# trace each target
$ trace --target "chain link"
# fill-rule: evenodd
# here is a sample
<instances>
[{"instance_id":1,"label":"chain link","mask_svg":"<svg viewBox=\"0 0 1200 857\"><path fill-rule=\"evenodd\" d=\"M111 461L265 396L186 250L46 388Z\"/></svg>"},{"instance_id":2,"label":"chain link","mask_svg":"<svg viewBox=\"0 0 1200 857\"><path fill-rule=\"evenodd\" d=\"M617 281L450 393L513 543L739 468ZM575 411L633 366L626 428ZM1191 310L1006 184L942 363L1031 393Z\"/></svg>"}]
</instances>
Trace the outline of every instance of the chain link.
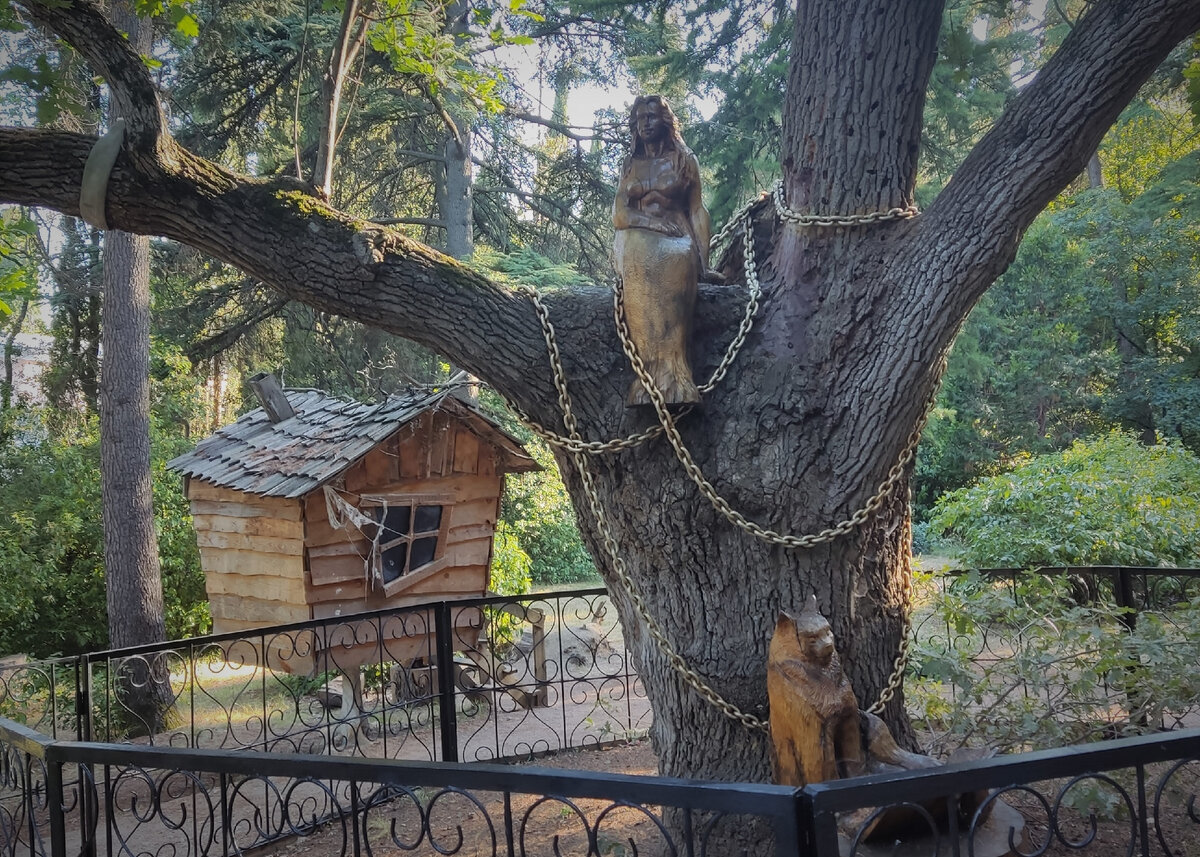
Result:
<instances>
[{"instance_id":1,"label":"chain link","mask_svg":"<svg viewBox=\"0 0 1200 857\"><path fill-rule=\"evenodd\" d=\"M575 465L580 475L588 505L615 574L652 637L672 668L705 699L729 718L739 722L752 731L767 731L766 721L745 712L726 700L699 675L674 648L658 621L650 612L636 584L629 573L612 532L590 469L585 451L577 448L570 450ZM579 442L578 423L573 411L554 330L547 310L535 292L533 301L543 332L553 370L553 378L569 440Z\"/></svg>"},{"instance_id":2,"label":"chain link","mask_svg":"<svg viewBox=\"0 0 1200 857\"><path fill-rule=\"evenodd\" d=\"M618 280L614 293L614 318L622 348L658 415L659 424L639 434L607 441L584 441L578 430L555 332L548 310L535 290L521 289L531 299L543 331L566 435L559 435L538 424L511 401L507 402L521 420L539 436L569 452L580 475L587 502L616 577L669 665L700 695L728 717L755 731L768 731L768 721L743 711L723 698L678 653L645 603L622 558L585 456L632 448L664 433L685 471L714 507L739 528L763 540L789 548L811 548L851 532L875 514L895 488L912 460L937 396L935 388L898 461L866 504L845 520L818 533L799 536L781 534L765 528L741 514L720 495L697 466L676 427L676 421L691 411L689 406L673 416L631 340L625 319L622 283ZM698 389L708 393L725 377L751 329L761 293L753 242L753 227L749 212L756 201L751 202L710 242L714 247L742 224L745 274L749 293L746 311L735 337L709 381ZM916 216L916 206L881 213L823 218L800 215L785 206L781 181L772 192L780 217L791 223L826 226L873 223ZM900 688L908 659L912 603L911 555L907 564L903 610L904 630L891 676L878 701L868 710L878 714ZM943 356L938 374L942 375L947 357Z\"/></svg>"},{"instance_id":3,"label":"chain link","mask_svg":"<svg viewBox=\"0 0 1200 857\"><path fill-rule=\"evenodd\" d=\"M867 711L872 714L881 715L887 704L893 699L903 683L910 653L914 603L914 596L911 517L907 517L905 523L905 531L902 536L902 543L905 555L904 585L902 607L903 628L897 656L893 663L893 668L887 684L882 690L878 699ZM911 490L908 498L911 506Z\"/></svg>"},{"instance_id":4,"label":"chain link","mask_svg":"<svg viewBox=\"0 0 1200 857\"><path fill-rule=\"evenodd\" d=\"M835 215L803 214L788 207L784 197L784 184L782 179L775 184L771 193L779 216L785 221L800 226L852 226L873 224L916 217L920 213L915 203L904 207L895 207L887 210L865 214Z\"/></svg>"}]
</instances>

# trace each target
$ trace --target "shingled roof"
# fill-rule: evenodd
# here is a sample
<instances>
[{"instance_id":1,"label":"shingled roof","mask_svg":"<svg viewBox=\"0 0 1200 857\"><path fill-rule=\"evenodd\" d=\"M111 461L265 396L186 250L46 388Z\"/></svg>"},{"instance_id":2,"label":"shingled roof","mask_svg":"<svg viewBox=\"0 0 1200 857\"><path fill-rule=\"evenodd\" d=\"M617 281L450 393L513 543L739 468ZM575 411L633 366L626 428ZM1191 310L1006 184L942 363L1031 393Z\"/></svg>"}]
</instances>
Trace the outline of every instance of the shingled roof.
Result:
<instances>
[{"instance_id":1,"label":"shingled roof","mask_svg":"<svg viewBox=\"0 0 1200 857\"><path fill-rule=\"evenodd\" d=\"M450 411L470 424L474 431L503 449L506 471L513 472L540 469L518 442L486 417L449 395L449 391L392 396L377 404L366 404L312 390L289 390L284 392L296 415L273 424L263 408L256 408L199 443L194 450L168 461L169 468L216 485L258 495L291 498L302 497L338 475L388 437L427 410L437 408Z\"/></svg>"}]
</instances>

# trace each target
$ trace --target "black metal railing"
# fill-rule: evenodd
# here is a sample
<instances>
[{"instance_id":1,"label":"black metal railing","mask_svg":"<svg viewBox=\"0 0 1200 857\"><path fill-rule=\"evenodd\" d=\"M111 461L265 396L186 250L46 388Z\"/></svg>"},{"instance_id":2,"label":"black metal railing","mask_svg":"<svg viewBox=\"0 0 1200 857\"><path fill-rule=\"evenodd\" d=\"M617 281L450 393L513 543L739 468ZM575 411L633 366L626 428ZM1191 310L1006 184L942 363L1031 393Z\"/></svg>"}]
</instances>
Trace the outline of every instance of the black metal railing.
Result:
<instances>
[{"instance_id":1,"label":"black metal railing","mask_svg":"<svg viewBox=\"0 0 1200 857\"><path fill-rule=\"evenodd\" d=\"M759 784L710 783L489 764L463 765L268 753L54 741L0 718L0 853L9 857L64 857L68 854L132 855L231 856L285 837L312 837L304 851L339 857L386 852L455 855L575 854L586 855L798 855L803 841L795 789Z\"/></svg>"},{"instance_id":2,"label":"black metal railing","mask_svg":"<svg viewBox=\"0 0 1200 857\"><path fill-rule=\"evenodd\" d=\"M977 835L1008 836L1004 812L976 816L954 797L971 792L982 807L1012 804L1026 822L1024 853L1200 855L1200 733L1195 730L978 761L930 771L816 785L801 792L762 786L707 784L477 764L461 768L441 762L526 759L548 751L599 744L641 732L651 716L603 589L525 597L449 602L0 668L0 773L0 857L102 853L108 857L232 855L286 836L323 836L320 852L359 857L383 849L413 853L576 854L787 854L828 857L839 833L845 849L870 827L876 840L907 814L915 854L970 854ZM1196 597L1197 570L1073 569L1043 573L1077 575L1084 583L1074 598L1123 599L1122 624ZM120 691L130 675L157 675L169 687L180 723L152 731L122 702ZM365 650L372 653L353 668L362 684L359 709L348 713L330 702L327 684L298 674L331 672ZM1014 601L1022 597L1019 573L986 569L980 576L1005 580ZM1011 650L979 650L996 661L1013 655ZM540 838L553 844L539 852L522 844ZM1113 691L1127 702L1128 686Z\"/></svg>"},{"instance_id":3,"label":"black metal railing","mask_svg":"<svg viewBox=\"0 0 1200 857\"><path fill-rule=\"evenodd\" d=\"M632 666L605 590L597 588L532 596L483 598L406 607L0 668L0 712L55 737L103 741L133 741L178 747L318 753L432 761L490 761L529 758L549 752L622 740L645 734L652 716L641 682ZM135 678L157 682L159 695L172 702L164 725L154 724L125 701L123 691ZM354 709L344 705L347 696L357 697Z\"/></svg>"},{"instance_id":4,"label":"black metal railing","mask_svg":"<svg viewBox=\"0 0 1200 857\"><path fill-rule=\"evenodd\" d=\"M386 851L454 855L774 855L797 857L892 853L897 842L913 857L952 857L983 853L1193 856L1200 841L1200 729L894 774L816 784L801 790L766 785L700 782L488 764L462 765L302 755L54 741L0 718L0 853L9 857L172 855L231 857L284 837L308 837L304 851L340 857Z\"/></svg>"},{"instance_id":5,"label":"black metal railing","mask_svg":"<svg viewBox=\"0 0 1200 857\"><path fill-rule=\"evenodd\" d=\"M822 857L839 854L839 838L848 857L870 844L867 833L889 814L909 824L907 832L883 838L887 845L898 839L909 843L912 857L947 857L983 853L988 843L992 853L1032 855L1078 853L1109 857L1124 855L1179 857L1200 854L1200 729L990 759L932 769L815 784L804 789L804 814L811 825L813 853Z\"/></svg>"},{"instance_id":6,"label":"black metal railing","mask_svg":"<svg viewBox=\"0 0 1200 857\"><path fill-rule=\"evenodd\" d=\"M1078 743L1157 729L1175 729L1200 723L1200 648L1200 627L1193 624L1200 611L1200 569L1089 567L1025 569L948 569L927 579L914 620L912 658L906 689L911 714L929 728L927 736L945 752L961 739L965 724L976 744L982 739L1011 751L1032 745L1027 739L1032 729L1044 739L1057 719L1060 743Z\"/></svg>"}]
</instances>

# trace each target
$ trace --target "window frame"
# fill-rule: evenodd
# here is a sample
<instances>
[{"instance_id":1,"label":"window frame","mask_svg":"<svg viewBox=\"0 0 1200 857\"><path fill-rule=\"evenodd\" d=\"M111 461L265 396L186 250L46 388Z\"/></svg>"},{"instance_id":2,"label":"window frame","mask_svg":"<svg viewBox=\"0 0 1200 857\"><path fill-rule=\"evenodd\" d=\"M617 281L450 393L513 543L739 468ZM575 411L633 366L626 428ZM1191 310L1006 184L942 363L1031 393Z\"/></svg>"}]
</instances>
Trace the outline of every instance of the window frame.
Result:
<instances>
[{"instance_id":1,"label":"window frame","mask_svg":"<svg viewBox=\"0 0 1200 857\"><path fill-rule=\"evenodd\" d=\"M388 511L404 505L409 508L409 533L376 543L374 532L367 538L372 547L372 588L383 592L385 597L391 597L411 585L415 575L426 577L445 566L449 524L454 503L453 494L428 494L391 493L381 494L361 495L358 506L361 512L374 521L378 510L385 509L384 519ZM384 552L401 544L408 544L403 571L393 581L384 581L382 564ZM417 510L420 506L437 506L441 508L439 526L434 530L415 531ZM415 568L412 567L412 545L419 539L428 538L435 535L437 539L432 559ZM375 521L376 528L383 528L384 520Z\"/></svg>"}]
</instances>

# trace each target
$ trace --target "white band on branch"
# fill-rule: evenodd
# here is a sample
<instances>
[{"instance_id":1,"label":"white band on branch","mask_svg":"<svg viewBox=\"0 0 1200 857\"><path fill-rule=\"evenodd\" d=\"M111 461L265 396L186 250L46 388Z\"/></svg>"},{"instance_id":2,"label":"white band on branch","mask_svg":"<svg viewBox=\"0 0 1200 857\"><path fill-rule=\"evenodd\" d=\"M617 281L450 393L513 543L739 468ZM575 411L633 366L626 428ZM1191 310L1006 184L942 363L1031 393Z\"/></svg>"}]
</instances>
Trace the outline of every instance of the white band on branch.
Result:
<instances>
[{"instance_id":1,"label":"white band on branch","mask_svg":"<svg viewBox=\"0 0 1200 857\"><path fill-rule=\"evenodd\" d=\"M80 215L85 222L99 229L108 230L108 226L105 211L107 192L111 172L123 143L125 134L125 122L123 118L118 118L112 122L107 132L96 141L86 161L81 182L79 198Z\"/></svg>"}]
</instances>

